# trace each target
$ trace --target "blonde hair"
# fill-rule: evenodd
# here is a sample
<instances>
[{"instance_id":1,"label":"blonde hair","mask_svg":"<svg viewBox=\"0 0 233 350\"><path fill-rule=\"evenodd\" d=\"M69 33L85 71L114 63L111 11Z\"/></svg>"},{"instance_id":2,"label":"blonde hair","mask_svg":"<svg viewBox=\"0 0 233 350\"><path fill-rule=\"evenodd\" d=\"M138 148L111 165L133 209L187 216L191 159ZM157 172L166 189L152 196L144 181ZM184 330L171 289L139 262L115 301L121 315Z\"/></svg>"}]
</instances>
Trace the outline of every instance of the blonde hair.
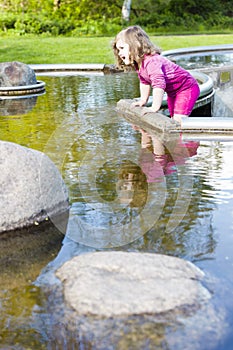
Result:
<instances>
[{"instance_id":1,"label":"blonde hair","mask_svg":"<svg viewBox=\"0 0 233 350\"><path fill-rule=\"evenodd\" d=\"M116 64L118 68L122 67L124 64L122 60L118 55L119 51L116 46L118 41L121 40L130 46L129 47L130 59L130 63L133 67L136 62L139 66L143 60L145 55L155 54L156 53L160 54L162 51L151 42L149 37L143 29L139 26L135 25L136 26L131 26L119 32L115 38L112 45L114 56L115 54Z\"/></svg>"}]
</instances>

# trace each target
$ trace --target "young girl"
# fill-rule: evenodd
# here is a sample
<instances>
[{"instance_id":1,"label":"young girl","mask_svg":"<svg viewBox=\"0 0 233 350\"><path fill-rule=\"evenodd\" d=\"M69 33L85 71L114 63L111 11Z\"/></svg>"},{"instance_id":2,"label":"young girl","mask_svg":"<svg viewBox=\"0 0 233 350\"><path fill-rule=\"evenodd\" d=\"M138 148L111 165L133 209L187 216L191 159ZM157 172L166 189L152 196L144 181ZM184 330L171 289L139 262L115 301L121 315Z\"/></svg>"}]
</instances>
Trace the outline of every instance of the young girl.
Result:
<instances>
[{"instance_id":1,"label":"young girl","mask_svg":"<svg viewBox=\"0 0 233 350\"><path fill-rule=\"evenodd\" d=\"M167 101L170 114L177 122L181 123L182 117L188 117L190 114L200 93L199 85L193 76L187 71L168 59L159 54L162 52L151 42L147 34L138 26L131 26L119 32L113 43L113 49L116 59L118 68L123 66L121 65L133 66L137 72L140 82L140 100L132 104L135 106L142 106L146 105L150 94L151 86L153 90L153 99L152 106L147 108L148 112L156 112L160 109L165 91L167 94Z\"/></svg>"}]
</instances>

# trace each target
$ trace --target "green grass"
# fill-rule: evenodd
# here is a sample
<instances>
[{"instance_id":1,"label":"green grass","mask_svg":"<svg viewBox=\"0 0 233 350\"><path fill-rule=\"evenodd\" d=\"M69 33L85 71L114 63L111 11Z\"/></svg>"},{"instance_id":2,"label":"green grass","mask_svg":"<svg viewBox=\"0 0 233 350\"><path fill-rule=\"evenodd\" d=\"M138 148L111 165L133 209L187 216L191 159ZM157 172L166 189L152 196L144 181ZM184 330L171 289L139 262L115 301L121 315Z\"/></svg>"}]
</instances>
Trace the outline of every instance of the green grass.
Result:
<instances>
[{"instance_id":1,"label":"green grass","mask_svg":"<svg viewBox=\"0 0 233 350\"><path fill-rule=\"evenodd\" d=\"M0 39L0 62L13 61L20 61L28 64L57 63L102 63L109 64L114 62L111 46L112 37L82 37L78 38L72 37L52 37L26 36L12 37L2 36ZM233 34L219 34L207 35L203 34L201 35L151 36L151 40L164 50L197 46L228 44L233 44Z\"/></svg>"}]
</instances>

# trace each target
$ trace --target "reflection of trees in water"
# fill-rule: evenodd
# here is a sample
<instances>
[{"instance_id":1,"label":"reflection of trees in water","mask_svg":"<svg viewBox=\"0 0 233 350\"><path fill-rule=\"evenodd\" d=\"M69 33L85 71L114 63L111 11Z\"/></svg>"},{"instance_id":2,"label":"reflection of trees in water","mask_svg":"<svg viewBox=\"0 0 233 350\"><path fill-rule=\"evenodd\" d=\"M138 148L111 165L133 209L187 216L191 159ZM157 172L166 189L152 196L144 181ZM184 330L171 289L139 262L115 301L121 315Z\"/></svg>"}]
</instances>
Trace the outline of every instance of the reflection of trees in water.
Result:
<instances>
[{"instance_id":1,"label":"reflection of trees in water","mask_svg":"<svg viewBox=\"0 0 233 350\"><path fill-rule=\"evenodd\" d=\"M20 99L9 106L9 101L1 101L0 110L5 117L1 121L0 136L1 140L7 140L43 151L45 146L52 135L59 128L61 124L70 125L69 135L67 135L67 129L61 136L65 138L73 138L72 128L74 129L73 125L82 127L86 120L88 112L96 118L98 114L102 114L106 118L106 122L108 122L104 109L113 102L115 107L116 101L124 97L133 98L138 89L137 78L135 74L119 74L99 75L89 74L91 75L73 76L53 76L49 77L43 76L43 80L46 84L46 92L43 96L39 96L36 101L32 98L24 99ZM7 116L15 115L16 110L20 118L7 118ZM65 141L61 139L56 142L61 144ZM58 144L54 152L58 152ZM32 109L31 103L35 104Z\"/></svg>"},{"instance_id":2,"label":"reflection of trees in water","mask_svg":"<svg viewBox=\"0 0 233 350\"><path fill-rule=\"evenodd\" d=\"M123 98L131 98L137 96L138 92L138 84L136 75L132 73L120 74L96 75L92 74L88 75L70 76L50 77L43 80L47 82L47 87L48 93L53 96L47 102L52 108L49 109L63 110L66 113L81 111L85 111L105 106L111 102L115 104L115 102Z\"/></svg>"},{"instance_id":3,"label":"reflection of trees in water","mask_svg":"<svg viewBox=\"0 0 233 350\"><path fill-rule=\"evenodd\" d=\"M214 189L209 186L205 186L205 180L201 177L196 176L194 180L195 182L193 188L191 201L188 210L178 227L172 232L166 233L165 231L166 225L172 213L173 207L175 206L177 194L172 187L170 189L169 178L167 183L168 195L160 221L156 225L151 233L150 233L148 238L151 245L154 236L158 237L158 241L155 240L156 251L157 249L159 253L170 254L177 256L188 257L192 259L201 259L202 257L209 258L214 251L216 243L214 239L214 232L211 221L212 221L212 213L215 208L214 203L203 198L202 197L202 190L203 186L211 192ZM175 181L170 181L176 186L179 183ZM158 236L158 232L161 232L161 236Z\"/></svg>"}]
</instances>

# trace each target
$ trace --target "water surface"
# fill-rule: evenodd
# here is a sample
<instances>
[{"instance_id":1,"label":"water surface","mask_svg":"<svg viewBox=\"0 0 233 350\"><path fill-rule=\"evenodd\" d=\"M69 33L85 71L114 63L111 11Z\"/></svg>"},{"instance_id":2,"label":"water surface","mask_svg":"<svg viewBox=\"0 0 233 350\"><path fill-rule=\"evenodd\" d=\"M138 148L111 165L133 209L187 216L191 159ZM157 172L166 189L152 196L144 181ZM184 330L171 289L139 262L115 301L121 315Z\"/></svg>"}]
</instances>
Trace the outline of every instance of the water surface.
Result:
<instances>
[{"instance_id":1,"label":"water surface","mask_svg":"<svg viewBox=\"0 0 233 350\"><path fill-rule=\"evenodd\" d=\"M233 257L233 170L232 162L233 152L233 141L184 140L181 135L165 143L161 137L147 134L124 120L116 111L116 102L123 98L133 98L139 95L137 77L133 73L120 75L94 75L37 77L46 82L46 94L34 99L31 107L21 105L20 113L14 115L12 107L1 102L0 136L2 140L10 141L42 151L49 155L61 172L69 191L71 206L70 215L76 225L81 225L78 234L73 235L71 227L70 236L74 242L72 256L80 253L80 243L95 249L113 249L168 254L186 259L194 263L206 273L207 279L206 283L213 296L212 303L221 317L222 331L215 345L207 341L203 349L230 349L229 345L232 341L233 309L233 281L232 277ZM10 235L4 234L0 240L1 251L0 294L1 313L0 318L0 345L3 350L15 345L17 349L55 349L54 334L44 328L51 322L43 307L43 299L38 288L33 283L45 267L57 257L61 257L60 262L70 257L62 247L63 236L54 225L42 225L32 230L21 230ZM99 349L94 339L90 338L86 340L90 349ZM40 314L41 323L35 322L34 313ZM84 341L80 340L79 345L80 349L87 349ZM164 344L163 349L174 349L173 344ZM69 348L69 341L63 348ZM167 328L165 333L173 332Z\"/></svg>"}]
</instances>

